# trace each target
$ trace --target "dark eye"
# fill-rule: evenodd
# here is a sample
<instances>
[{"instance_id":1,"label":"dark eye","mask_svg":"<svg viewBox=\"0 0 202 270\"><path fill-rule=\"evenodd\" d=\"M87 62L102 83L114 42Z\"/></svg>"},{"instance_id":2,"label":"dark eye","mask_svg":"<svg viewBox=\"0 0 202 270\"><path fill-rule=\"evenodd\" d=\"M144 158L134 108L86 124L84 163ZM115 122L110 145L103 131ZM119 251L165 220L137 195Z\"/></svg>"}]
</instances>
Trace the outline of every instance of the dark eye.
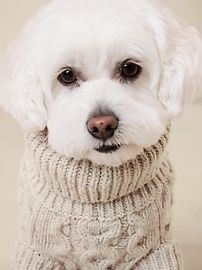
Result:
<instances>
[{"instance_id":1,"label":"dark eye","mask_svg":"<svg viewBox=\"0 0 202 270\"><path fill-rule=\"evenodd\" d=\"M69 67L70 68L66 68L58 77L58 81L62 84L66 86L67 86L76 82L77 78L76 79L76 75L73 69Z\"/></svg>"},{"instance_id":2,"label":"dark eye","mask_svg":"<svg viewBox=\"0 0 202 270\"><path fill-rule=\"evenodd\" d=\"M142 70L141 66L140 66L132 61L130 60L128 60L124 62L121 66L121 75L120 73L121 77L122 77L127 80L131 80L137 78L141 72Z\"/></svg>"}]
</instances>

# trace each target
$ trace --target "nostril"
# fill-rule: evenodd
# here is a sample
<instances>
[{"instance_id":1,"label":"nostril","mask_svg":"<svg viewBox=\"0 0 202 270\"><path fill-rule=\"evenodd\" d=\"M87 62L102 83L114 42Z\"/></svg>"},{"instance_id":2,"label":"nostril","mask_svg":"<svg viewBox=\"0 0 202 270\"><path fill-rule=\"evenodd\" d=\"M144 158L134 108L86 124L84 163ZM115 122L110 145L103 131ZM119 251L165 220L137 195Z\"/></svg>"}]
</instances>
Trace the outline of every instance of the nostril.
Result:
<instances>
[{"instance_id":1,"label":"nostril","mask_svg":"<svg viewBox=\"0 0 202 270\"><path fill-rule=\"evenodd\" d=\"M92 132L94 133L98 133L99 131L100 130L96 127L93 127Z\"/></svg>"},{"instance_id":2,"label":"nostril","mask_svg":"<svg viewBox=\"0 0 202 270\"><path fill-rule=\"evenodd\" d=\"M106 127L106 131L112 131L113 129L111 125L107 125Z\"/></svg>"}]
</instances>

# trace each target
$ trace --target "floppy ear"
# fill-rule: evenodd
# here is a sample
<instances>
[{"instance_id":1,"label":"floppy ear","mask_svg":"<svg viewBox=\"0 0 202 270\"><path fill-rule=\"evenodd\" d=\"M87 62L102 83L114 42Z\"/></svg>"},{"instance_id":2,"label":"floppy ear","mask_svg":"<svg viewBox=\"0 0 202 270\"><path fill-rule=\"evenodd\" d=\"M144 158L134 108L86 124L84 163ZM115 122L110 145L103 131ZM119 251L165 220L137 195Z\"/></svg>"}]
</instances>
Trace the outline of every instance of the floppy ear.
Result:
<instances>
[{"instance_id":1,"label":"floppy ear","mask_svg":"<svg viewBox=\"0 0 202 270\"><path fill-rule=\"evenodd\" d=\"M150 19L150 23L152 26L157 45L159 49L162 65L162 72L160 84L159 97L160 100L166 108L170 115L171 119L177 117L188 109L194 98L198 89L202 86L202 42L199 32L194 28L175 18L175 17L169 10L165 8L162 2L158 1L158 8Z\"/></svg>"},{"instance_id":2,"label":"floppy ear","mask_svg":"<svg viewBox=\"0 0 202 270\"><path fill-rule=\"evenodd\" d=\"M40 71L37 67L37 57L33 51L34 44L32 44L31 35L28 35L29 29L24 30L17 40L12 44L4 55L0 59L0 105L6 111L15 117L25 130L43 130L46 124L46 110L45 106L43 89L40 77Z\"/></svg>"},{"instance_id":3,"label":"floppy ear","mask_svg":"<svg viewBox=\"0 0 202 270\"><path fill-rule=\"evenodd\" d=\"M193 27L189 27L181 22L178 22L177 28L172 30L170 34L170 43L165 54L165 58L163 64L163 71L161 83L161 87L159 95L161 101L166 107L172 118L176 117L188 109L194 98L197 90L201 87L202 63L202 42L198 32Z\"/></svg>"}]
</instances>

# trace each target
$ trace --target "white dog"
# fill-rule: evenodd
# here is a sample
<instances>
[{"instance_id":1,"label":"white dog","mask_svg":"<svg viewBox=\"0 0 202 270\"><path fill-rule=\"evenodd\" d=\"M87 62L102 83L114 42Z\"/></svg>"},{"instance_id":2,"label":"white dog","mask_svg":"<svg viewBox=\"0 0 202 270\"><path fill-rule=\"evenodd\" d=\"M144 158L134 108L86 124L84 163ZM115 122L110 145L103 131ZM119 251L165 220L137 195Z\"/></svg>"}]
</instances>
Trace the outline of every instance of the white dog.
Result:
<instances>
[{"instance_id":1,"label":"white dog","mask_svg":"<svg viewBox=\"0 0 202 270\"><path fill-rule=\"evenodd\" d=\"M15 43L9 47L7 54L1 58L0 86L0 103L4 109L14 116L28 133L26 157L23 167L23 177L25 182L22 196L26 193L22 235L18 249L15 268L20 270L55 269L101 269L181 269L180 257L163 228L169 228L168 215L171 202L171 184L172 172L165 151L169 126L172 120L184 112L190 105L201 80L202 44L197 31L178 20L157 0L55 0L43 9L28 23ZM154 189L148 197L144 194Z\"/></svg>"}]
</instances>

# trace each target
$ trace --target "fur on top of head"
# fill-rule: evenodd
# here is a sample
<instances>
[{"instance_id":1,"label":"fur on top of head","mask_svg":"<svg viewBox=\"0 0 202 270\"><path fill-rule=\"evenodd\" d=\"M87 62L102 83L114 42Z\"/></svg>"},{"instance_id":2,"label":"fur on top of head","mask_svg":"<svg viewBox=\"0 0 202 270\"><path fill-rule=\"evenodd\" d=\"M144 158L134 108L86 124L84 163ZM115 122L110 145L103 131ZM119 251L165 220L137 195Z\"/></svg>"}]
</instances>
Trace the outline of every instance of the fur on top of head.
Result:
<instances>
[{"instance_id":1,"label":"fur on top of head","mask_svg":"<svg viewBox=\"0 0 202 270\"><path fill-rule=\"evenodd\" d=\"M47 126L49 133L49 143L58 152L78 159L87 158L97 163L117 165L129 159L134 158L143 147L147 147L155 143L164 131L170 121L185 111L191 103L201 80L202 44L199 34L193 27L188 26L179 20L158 0L56 0L40 10L27 24L20 35L1 58L0 63L0 105L7 111L16 118L25 130L42 130ZM99 147L101 142L90 135L86 127L86 123L92 112L112 111L119 120L119 126L113 137L106 142L109 146L115 144L121 146L118 151L108 154L98 153L95 149ZM138 76L125 78L120 72L127 61L135 63L139 70ZM58 79L61 73L69 67L75 74L75 81L65 85Z\"/></svg>"}]
</instances>

